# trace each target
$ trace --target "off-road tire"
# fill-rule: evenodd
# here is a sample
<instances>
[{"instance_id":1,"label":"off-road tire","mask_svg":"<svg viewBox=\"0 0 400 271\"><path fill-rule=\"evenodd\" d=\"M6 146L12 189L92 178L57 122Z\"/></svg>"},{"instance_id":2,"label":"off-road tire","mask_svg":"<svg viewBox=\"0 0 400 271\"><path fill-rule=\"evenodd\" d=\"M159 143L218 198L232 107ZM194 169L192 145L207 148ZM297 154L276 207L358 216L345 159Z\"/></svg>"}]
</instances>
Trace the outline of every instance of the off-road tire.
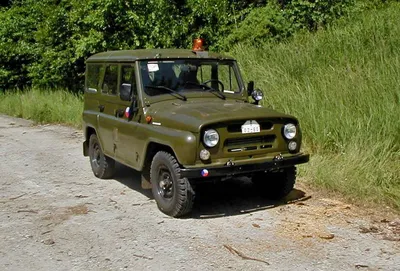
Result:
<instances>
[{"instance_id":1,"label":"off-road tire","mask_svg":"<svg viewBox=\"0 0 400 271\"><path fill-rule=\"evenodd\" d=\"M159 209L166 214L173 217L179 217L189 213L192 209L195 196L194 189L187 178L181 178L180 171L180 166L174 156L167 152L163 151L159 151L154 156L151 164L150 173L150 178L152 186L152 192ZM168 189L163 189L162 184L165 179L167 176Z\"/></svg>"},{"instance_id":2,"label":"off-road tire","mask_svg":"<svg viewBox=\"0 0 400 271\"><path fill-rule=\"evenodd\" d=\"M115 170L115 161L111 158L106 156L103 152L96 134L91 134L89 141L89 155L91 167L93 172L95 176L101 179L107 179L111 178L114 174Z\"/></svg>"},{"instance_id":3,"label":"off-road tire","mask_svg":"<svg viewBox=\"0 0 400 271\"><path fill-rule=\"evenodd\" d=\"M296 167L291 167L285 168L278 172L267 172L269 173L262 172L255 174L252 178L253 183L257 188L261 195L267 198L276 200L281 199L288 195L292 190L294 186L296 178Z\"/></svg>"}]
</instances>

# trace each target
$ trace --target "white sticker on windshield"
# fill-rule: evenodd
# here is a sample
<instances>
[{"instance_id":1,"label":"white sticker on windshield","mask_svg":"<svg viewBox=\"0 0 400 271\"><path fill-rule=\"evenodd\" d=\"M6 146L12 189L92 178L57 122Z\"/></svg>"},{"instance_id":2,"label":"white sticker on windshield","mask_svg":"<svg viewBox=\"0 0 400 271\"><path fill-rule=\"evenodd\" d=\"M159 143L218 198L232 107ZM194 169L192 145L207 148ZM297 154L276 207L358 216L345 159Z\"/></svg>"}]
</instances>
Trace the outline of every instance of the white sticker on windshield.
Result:
<instances>
[{"instance_id":1,"label":"white sticker on windshield","mask_svg":"<svg viewBox=\"0 0 400 271\"><path fill-rule=\"evenodd\" d=\"M148 63L147 65L149 73L150 72L155 72L159 70L159 68L158 64Z\"/></svg>"}]
</instances>

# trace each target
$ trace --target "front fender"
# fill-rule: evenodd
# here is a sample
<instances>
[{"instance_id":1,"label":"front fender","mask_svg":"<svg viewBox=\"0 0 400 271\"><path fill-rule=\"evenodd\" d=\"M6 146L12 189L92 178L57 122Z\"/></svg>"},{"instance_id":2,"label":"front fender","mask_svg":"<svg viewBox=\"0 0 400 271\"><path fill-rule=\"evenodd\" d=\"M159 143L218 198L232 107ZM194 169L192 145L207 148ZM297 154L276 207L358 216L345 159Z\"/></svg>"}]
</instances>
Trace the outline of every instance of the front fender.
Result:
<instances>
[{"instance_id":1,"label":"front fender","mask_svg":"<svg viewBox=\"0 0 400 271\"><path fill-rule=\"evenodd\" d=\"M160 126L148 126L146 130L147 136L145 134L144 136L147 140L141 157L145 157L149 146L151 143L155 143L163 145L171 148L175 154L176 158L181 165L186 166L195 164L197 151L198 141L198 135L194 133Z\"/></svg>"}]
</instances>

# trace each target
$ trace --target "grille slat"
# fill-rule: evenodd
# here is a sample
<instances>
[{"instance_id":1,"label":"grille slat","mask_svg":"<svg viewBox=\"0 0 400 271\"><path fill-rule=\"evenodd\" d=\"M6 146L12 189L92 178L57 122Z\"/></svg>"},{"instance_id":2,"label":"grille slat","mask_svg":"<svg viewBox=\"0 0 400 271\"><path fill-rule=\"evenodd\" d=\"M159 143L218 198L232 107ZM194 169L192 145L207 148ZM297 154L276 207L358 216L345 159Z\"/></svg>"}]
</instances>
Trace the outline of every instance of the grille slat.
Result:
<instances>
[{"instance_id":1,"label":"grille slat","mask_svg":"<svg viewBox=\"0 0 400 271\"><path fill-rule=\"evenodd\" d=\"M275 140L276 136L274 135L266 135L262 136L258 136L238 138L234 138L226 139L224 143L224 146L228 147L233 146L239 146L251 144L256 144L258 145L267 143L271 143Z\"/></svg>"}]
</instances>

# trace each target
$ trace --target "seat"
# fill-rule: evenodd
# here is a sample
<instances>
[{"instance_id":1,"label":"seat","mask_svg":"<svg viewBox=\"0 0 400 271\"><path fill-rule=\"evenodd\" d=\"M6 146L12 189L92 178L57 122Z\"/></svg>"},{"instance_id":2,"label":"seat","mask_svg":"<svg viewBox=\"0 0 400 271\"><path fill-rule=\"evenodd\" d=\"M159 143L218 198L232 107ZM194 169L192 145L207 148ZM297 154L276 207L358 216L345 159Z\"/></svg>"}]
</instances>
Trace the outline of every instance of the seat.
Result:
<instances>
[{"instance_id":1,"label":"seat","mask_svg":"<svg viewBox=\"0 0 400 271\"><path fill-rule=\"evenodd\" d=\"M198 84L200 84L197 78L197 72L195 71L181 71L178 81L179 81L179 85L181 88L185 87L183 88L189 89L197 88L199 87L195 85ZM186 82L190 82L194 84L189 84Z\"/></svg>"}]
</instances>

